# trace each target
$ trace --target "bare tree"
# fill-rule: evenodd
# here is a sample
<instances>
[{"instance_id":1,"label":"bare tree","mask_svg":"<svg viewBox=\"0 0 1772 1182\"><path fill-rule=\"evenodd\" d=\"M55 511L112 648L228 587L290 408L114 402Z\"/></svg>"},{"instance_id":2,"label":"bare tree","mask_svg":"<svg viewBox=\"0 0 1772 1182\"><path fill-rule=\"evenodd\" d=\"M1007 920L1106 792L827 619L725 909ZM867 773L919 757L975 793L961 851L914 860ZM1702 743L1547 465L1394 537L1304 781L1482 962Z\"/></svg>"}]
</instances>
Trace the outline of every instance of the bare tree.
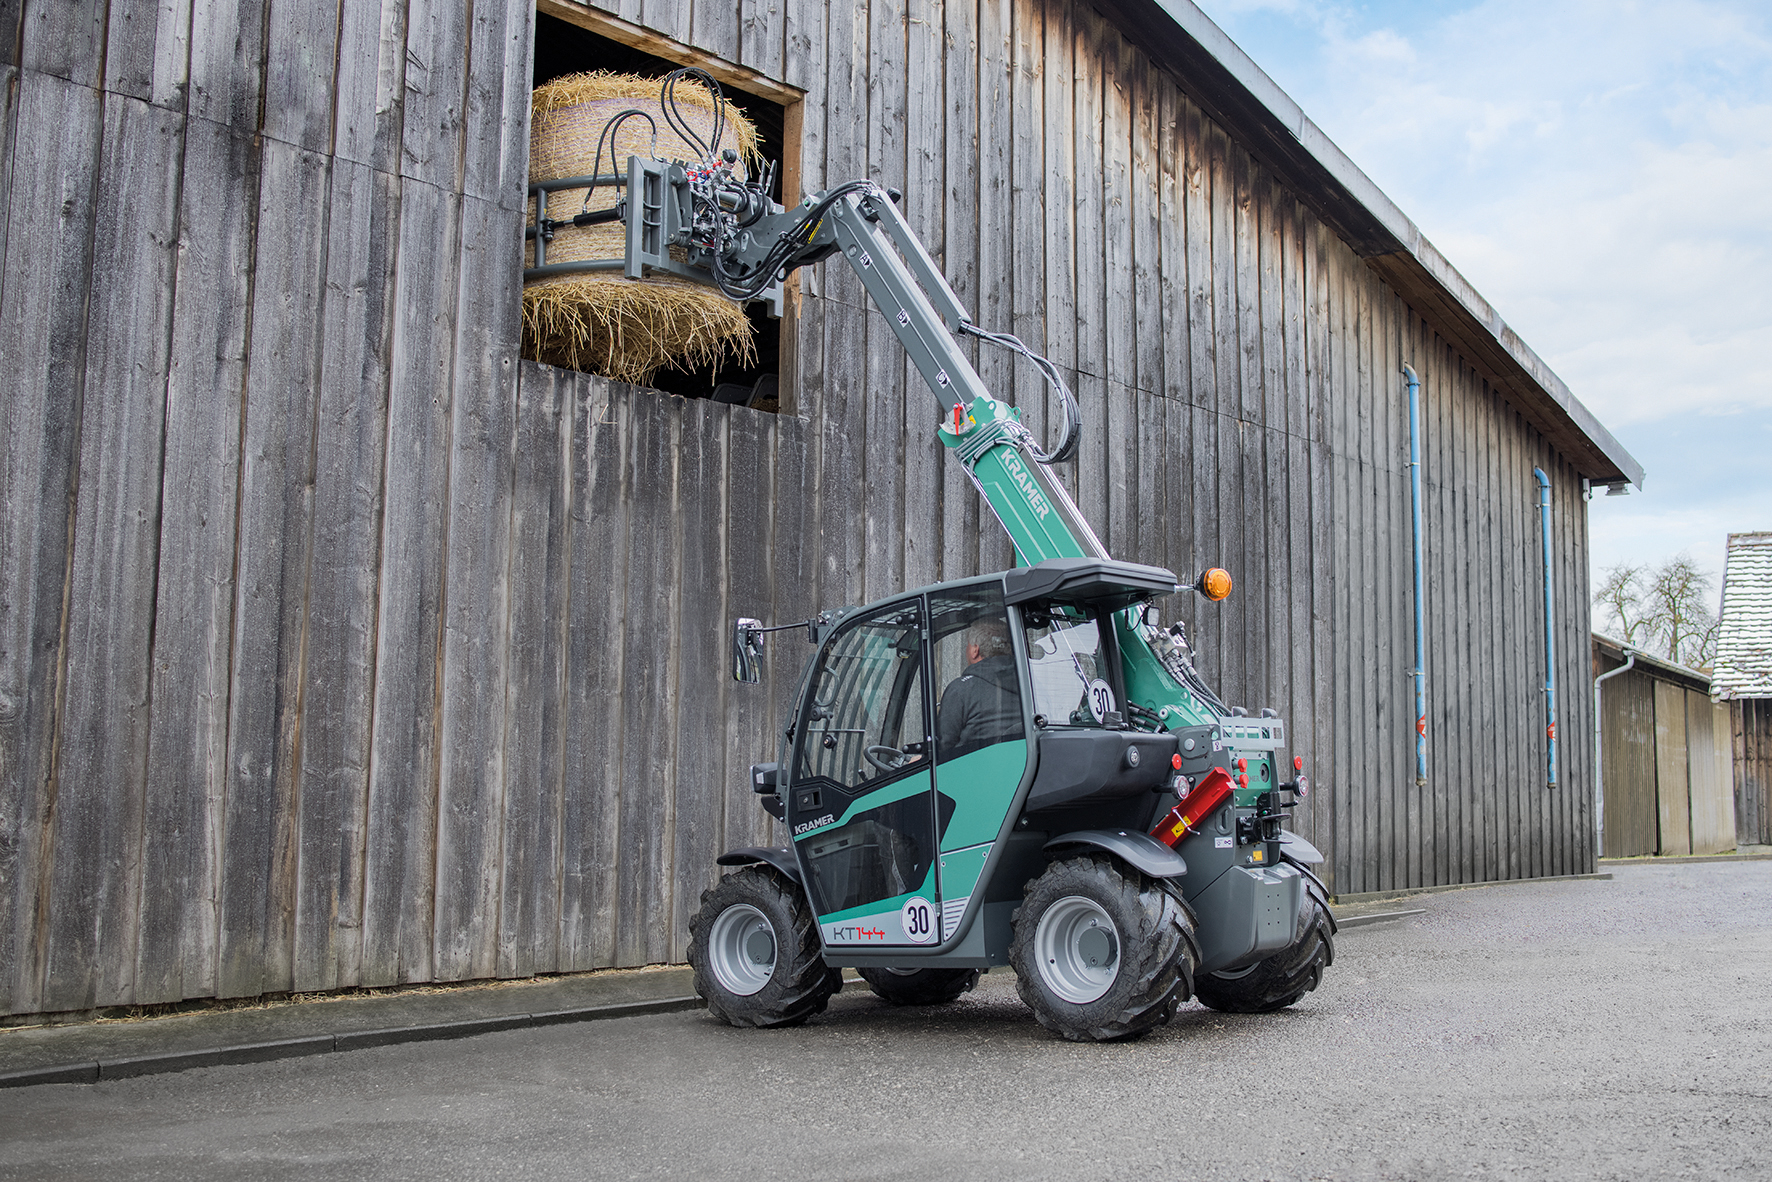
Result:
<instances>
[{"instance_id":1,"label":"bare tree","mask_svg":"<svg viewBox=\"0 0 1772 1182\"><path fill-rule=\"evenodd\" d=\"M1713 660L1718 622L1708 603L1715 576L1698 568L1683 552L1653 568L1623 564L1605 570L1594 601L1625 642L1657 656L1694 668L1707 669Z\"/></svg>"},{"instance_id":2,"label":"bare tree","mask_svg":"<svg viewBox=\"0 0 1772 1182\"><path fill-rule=\"evenodd\" d=\"M1622 639L1628 644L1635 646L1646 640L1647 629L1640 607L1647 567L1624 563L1606 569L1592 602L1604 612L1602 629Z\"/></svg>"}]
</instances>

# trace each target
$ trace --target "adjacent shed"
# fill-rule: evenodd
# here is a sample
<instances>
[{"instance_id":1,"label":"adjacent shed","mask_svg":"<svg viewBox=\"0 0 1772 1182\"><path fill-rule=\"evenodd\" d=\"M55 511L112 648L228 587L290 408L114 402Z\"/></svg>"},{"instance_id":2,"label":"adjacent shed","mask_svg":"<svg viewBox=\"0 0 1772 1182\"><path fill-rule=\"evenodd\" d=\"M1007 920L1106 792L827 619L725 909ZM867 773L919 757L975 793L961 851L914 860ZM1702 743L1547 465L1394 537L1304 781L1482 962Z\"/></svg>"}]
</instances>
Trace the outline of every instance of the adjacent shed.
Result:
<instances>
[{"instance_id":1,"label":"adjacent shed","mask_svg":"<svg viewBox=\"0 0 1772 1182\"><path fill-rule=\"evenodd\" d=\"M1734 787L1738 826L1744 843L1772 844L1772 531L1729 534L1713 682L1714 693L1730 710L1734 761Z\"/></svg>"},{"instance_id":2,"label":"adjacent shed","mask_svg":"<svg viewBox=\"0 0 1772 1182\"><path fill-rule=\"evenodd\" d=\"M1340 893L1583 872L1594 866L1585 493L1590 482L1641 482L1641 468L1418 230L1224 34L1186 0L405 0L236 3L29 0L0 7L0 359L10 390L0 402L0 1015L555 972L680 960L690 915L723 847L781 840L747 793L744 766L771 753L801 653L778 641L759 693L724 680L722 622L737 613L779 620L1012 561L971 489L922 430L929 403L854 278L831 265L805 278L775 330L773 399L716 400L713 381L661 393L521 361L519 311L530 87L539 74L644 60L705 66L774 133L787 197L865 174L891 187L981 325L1014 332L1062 366L1088 416L1072 490L1114 554L1183 571L1227 565L1240 589L1223 607L1175 601L1228 701L1279 709L1320 787L1298 819ZM1413 707L1410 434L1402 366L1421 373L1426 710ZM1035 374L988 353L981 371L1044 428L1049 412ZM1548 480L1547 547L1533 469ZM1415 741L1426 732L1427 776L1416 784Z\"/></svg>"},{"instance_id":3,"label":"adjacent shed","mask_svg":"<svg viewBox=\"0 0 1772 1182\"><path fill-rule=\"evenodd\" d=\"M1595 634L1592 643L1603 801L1601 851L1606 857L1713 854L1736 847L1736 816L1731 781L1730 716L1727 707L1712 703L1712 679L1704 673L1658 658L1612 638Z\"/></svg>"}]
</instances>

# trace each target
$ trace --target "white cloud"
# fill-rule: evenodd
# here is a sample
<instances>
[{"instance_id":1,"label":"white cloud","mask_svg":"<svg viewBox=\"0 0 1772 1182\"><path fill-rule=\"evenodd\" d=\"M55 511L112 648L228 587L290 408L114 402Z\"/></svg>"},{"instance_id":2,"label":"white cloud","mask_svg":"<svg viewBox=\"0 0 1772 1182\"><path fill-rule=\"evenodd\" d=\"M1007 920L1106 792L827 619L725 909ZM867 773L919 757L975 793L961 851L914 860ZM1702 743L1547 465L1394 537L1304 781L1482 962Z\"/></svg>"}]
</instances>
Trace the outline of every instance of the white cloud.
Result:
<instances>
[{"instance_id":1,"label":"white cloud","mask_svg":"<svg viewBox=\"0 0 1772 1182\"><path fill-rule=\"evenodd\" d=\"M1754 426L1772 422L1772 7L1761 0L1485 0L1453 12L1403 0L1319 8L1205 0L1204 8L1401 207L1649 470L1643 494L1595 501L1591 517L1596 564L1659 560L1683 549L1718 571L1727 530L1772 527L1772 464L1731 462L1727 488L1719 488L1715 456L1769 436Z\"/></svg>"}]
</instances>

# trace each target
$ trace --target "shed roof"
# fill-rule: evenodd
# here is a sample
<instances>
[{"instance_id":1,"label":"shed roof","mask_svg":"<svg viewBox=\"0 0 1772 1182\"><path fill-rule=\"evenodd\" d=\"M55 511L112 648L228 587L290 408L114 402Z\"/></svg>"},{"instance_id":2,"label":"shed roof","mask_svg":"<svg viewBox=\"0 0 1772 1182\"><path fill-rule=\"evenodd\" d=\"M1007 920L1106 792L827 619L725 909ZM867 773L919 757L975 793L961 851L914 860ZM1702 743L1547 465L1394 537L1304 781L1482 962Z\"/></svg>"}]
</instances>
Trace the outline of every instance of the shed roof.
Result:
<instances>
[{"instance_id":1,"label":"shed roof","mask_svg":"<svg viewBox=\"0 0 1772 1182\"><path fill-rule=\"evenodd\" d=\"M1772 532L1730 533L1727 543L1721 614L1712 684L1720 698L1772 698Z\"/></svg>"},{"instance_id":2,"label":"shed roof","mask_svg":"<svg viewBox=\"0 0 1772 1182\"><path fill-rule=\"evenodd\" d=\"M1655 679L1677 683L1701 693L1710 693L1713 685L1712 677L1704 672L1652 655L1636 645L1597 632L1592 634L1592 648L1595 655L1615 666L1623 665L1629 655L1634 654L1636 659L1633 669Z\"/></svg>"},{"instance_id":3,"label":"shed roof","mask_svg":"<svg viewBox=\"0 0 1772 1182\"><path fill-rule=\"evenodd\" d=\"M1643 483L1643 467L1383 192L1372 182L1232 40L1189 0L1098 0L1098 6L1144 46L1156 61L1174 72L1182 88L1247 150L1284 181L1300 200L1372 266L1585 476L1594 481Z\"/></svg>"}]
</instances>

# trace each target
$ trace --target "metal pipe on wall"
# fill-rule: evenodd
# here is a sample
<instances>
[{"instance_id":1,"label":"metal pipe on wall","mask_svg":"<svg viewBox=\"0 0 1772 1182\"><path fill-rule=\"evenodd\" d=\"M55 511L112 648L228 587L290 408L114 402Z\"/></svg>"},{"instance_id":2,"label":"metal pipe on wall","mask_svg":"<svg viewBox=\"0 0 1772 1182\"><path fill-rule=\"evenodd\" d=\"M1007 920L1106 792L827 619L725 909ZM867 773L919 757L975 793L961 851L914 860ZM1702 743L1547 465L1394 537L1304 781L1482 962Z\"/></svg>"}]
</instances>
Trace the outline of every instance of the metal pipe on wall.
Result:
<instances>
[{"instance_id":1,"label":"metal pipe on wall","mask_svg":"<svg viewBox=\"0 0 1772 1182\"><path fill-rule=\"evenodd\" d=\"M1547 741L1547 788L1554 789L1557 785L1555 682L1554 606L1551 555L1550 510L1550 482L1543 470L1535 466L1532 471L1538 484L1544 578L1546 668L1544 685Z\"/></svg>"},{"instance_id":2,"label":"metal pipe on wall","mask_svg":"<svg viewBox=\"0 0 1772 1182\"><path fill-rule=\"evenodd\" d=\"M1595 794L1596 858L1604 856L1603 841L1604 822L1602 721L1600 686L1604 681L1629 671L1634 665L1637 652L1625 646L1621 651L1627 658L1626 663L1620 667L1595 677L1593 699L1594 703L1595 735L1594 742Z\"/></svg>"},{"instance_id":3,"label":"metal pipe on wall","mask_svg":"<svg viewBox=\"0 0 1772 1182\"><path fill-rule=\"evenodd\" d=\"M1413 673L1416 725L1416 786L1426 786L1427 757L1424 653L1425 649L1424 574L1420 440L1419 379L1410 365L1402 366L1408 388L1413 538L1414 616L1414 664Z\"/></svg>"}]
</instances>

